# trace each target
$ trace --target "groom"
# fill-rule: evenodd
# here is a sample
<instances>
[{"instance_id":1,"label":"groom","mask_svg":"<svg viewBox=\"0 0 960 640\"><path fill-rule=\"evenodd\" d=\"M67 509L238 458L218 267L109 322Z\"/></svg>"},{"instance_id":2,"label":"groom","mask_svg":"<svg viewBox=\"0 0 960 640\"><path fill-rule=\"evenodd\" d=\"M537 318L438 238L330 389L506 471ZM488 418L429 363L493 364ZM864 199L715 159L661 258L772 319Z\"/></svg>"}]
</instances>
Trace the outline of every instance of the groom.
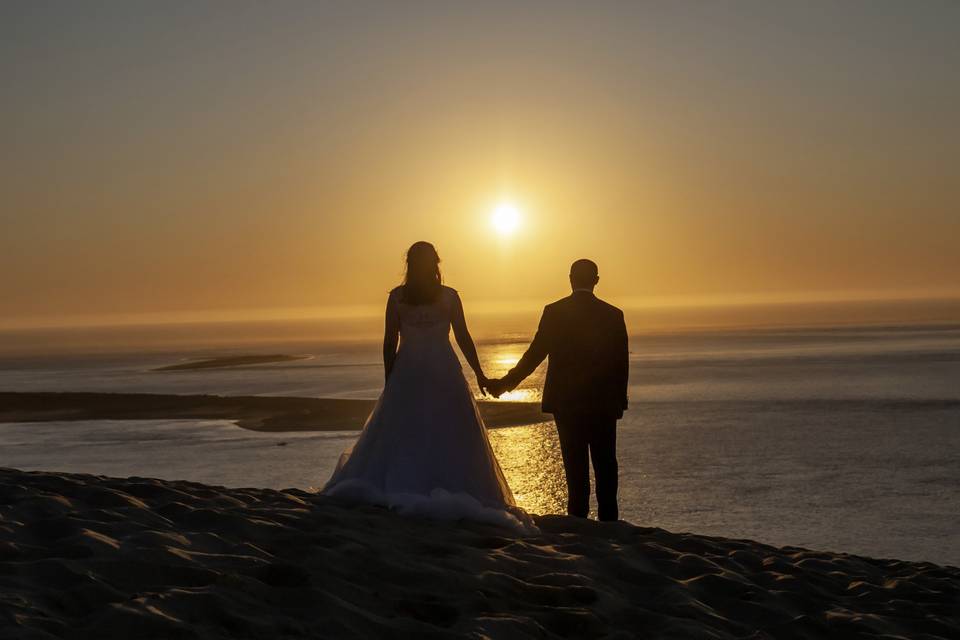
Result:
<instances>
[{"instance_id":1,"label":"groom","mask_svg":"<svg viewBox=\"0 0 960 640\"><path fill-rule=\"evenodd\" d=\"M593 460L599 520L618 520L617 488L616 425L627 406L628 344L623 311L595 297L593 290L599 280L597 264L582 258L572 264L569 275L572 295L545 306L535 338L516 366L501 379L490 381L489 388L494 397L513 389L545 359L549 358L542 398L542 411L553 414L558 431L568 488L568 514L586 518L589 507L589 459Z\"/></svg>"}]
</instances>

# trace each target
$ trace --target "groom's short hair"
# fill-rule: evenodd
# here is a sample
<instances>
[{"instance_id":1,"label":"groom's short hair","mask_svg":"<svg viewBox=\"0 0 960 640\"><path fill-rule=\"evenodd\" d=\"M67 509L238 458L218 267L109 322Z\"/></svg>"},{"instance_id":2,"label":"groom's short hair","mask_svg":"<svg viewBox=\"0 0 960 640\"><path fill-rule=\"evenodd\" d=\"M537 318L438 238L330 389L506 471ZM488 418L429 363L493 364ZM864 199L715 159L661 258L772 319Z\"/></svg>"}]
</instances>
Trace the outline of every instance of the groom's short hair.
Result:
<instances>
[{"instance_id":1,"label":"groom's short hair","mask_svg":"<svg viewBox=\"0 0 960 640\"><path fill-rule=\"evenodd\" d=\"M572 284L576 287L593 287L596 283L598 279L598 268L595 262L588 259L578 259L571 264L570 273L570 279Z\"/></svg>"}]
</instances>

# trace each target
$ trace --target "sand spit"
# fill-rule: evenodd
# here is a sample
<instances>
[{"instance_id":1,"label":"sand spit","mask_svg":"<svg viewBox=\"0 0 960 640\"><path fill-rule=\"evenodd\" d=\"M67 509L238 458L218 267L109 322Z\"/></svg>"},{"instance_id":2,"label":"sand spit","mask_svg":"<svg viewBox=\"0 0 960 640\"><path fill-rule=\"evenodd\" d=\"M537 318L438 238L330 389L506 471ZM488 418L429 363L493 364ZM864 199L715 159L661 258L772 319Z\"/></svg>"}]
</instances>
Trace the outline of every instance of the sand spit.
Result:
<instances>
[{"instance_id":1,"label":"sand spit","mask_svg":"<svg viewBox=\"0 0 960 640\"><path fill-rule=\"evenodd\" d=\"M153 371L184 371L210 369L230 368L297 361L312 358L308 355L271 354L273 355L248 355L192 360L177 364L169 365L153 369Z\"/></svg>"},{"instance_id":2,"label":"sand spit","mask_svg":"<svg viewBox=\"0 0 960 640\"><path fill-rule=\"evenodd\" d=\"M617 523L597 523L556 516L538 517L541 535L520 538L487 525L436 522L399 516L372 506L351 507L298 490L228 489L191 483L0 469L0 638L564 638L960 638L960 569L771 546L748 541L703 537Z\"/></svg>"},{"instance_id":3,"label":"sand spit","mask_svg":"<svg viewBox=\"0 0 960 640\"><path fill-rule=\"evenodd\" d=\"M0 392L0 422L28 422L76 420L175 419L219 419L236 420L239 426L252 430L273 432L351 430L361 429L374 404L372 400L286 397L62 392ZM551 420L551 416L542 414L538 403L520 402L480 401L480 410L488 427L493 428L533 424Z\"/></svg>"}]
</instances>

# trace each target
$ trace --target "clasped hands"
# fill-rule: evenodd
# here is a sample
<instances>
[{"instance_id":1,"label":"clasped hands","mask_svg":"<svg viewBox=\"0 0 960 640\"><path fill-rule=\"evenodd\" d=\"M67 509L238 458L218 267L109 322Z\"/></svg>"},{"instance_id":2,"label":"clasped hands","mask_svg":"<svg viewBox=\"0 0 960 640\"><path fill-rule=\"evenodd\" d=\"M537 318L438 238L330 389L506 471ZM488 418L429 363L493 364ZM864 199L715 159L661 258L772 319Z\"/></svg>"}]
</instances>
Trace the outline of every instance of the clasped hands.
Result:
<instances>
[{"instance_id":1,"label":"clasped hands","mask_svg":"<svg viewBox=\"0 0 960 640\"><path fill-rule=\"evenodd\" d=\"M488 379L482 374L478 374L477 379L479 388L481 393L490 395L498 399L502 394L508 390L506 383L504 383L503 379Z\"/></svg>"}]
</instances>

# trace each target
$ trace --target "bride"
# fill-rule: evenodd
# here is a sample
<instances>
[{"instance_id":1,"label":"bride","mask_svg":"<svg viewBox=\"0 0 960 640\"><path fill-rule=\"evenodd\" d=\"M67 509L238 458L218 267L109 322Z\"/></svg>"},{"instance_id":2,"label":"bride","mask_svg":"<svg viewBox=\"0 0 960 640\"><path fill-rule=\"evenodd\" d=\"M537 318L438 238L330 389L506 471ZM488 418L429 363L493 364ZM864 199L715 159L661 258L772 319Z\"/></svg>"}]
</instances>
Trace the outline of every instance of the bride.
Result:
<instances>
[{"instance_id":1,"label":"bride","mask_svg":"<svg viewBox=\"0 0 960 640\"><path fill-rule=\"evenodd\" d=\"M515 505L512 493L491 448L479 410L448 337L451 326L460 349L476 376L480 390L485 393L488 382L482 371L474 343L468 331L460 298L454 289L442 285L437 252L431 243L417 241L407 250L405 282L391 291L387 299L383 356L386 381L384 389L354 446L343 453L323 492L327 495L388 506L401 512L443 519L467 519L493 523L525 531L536 530L529 515Z\"/></svg>"}]
</instances>

